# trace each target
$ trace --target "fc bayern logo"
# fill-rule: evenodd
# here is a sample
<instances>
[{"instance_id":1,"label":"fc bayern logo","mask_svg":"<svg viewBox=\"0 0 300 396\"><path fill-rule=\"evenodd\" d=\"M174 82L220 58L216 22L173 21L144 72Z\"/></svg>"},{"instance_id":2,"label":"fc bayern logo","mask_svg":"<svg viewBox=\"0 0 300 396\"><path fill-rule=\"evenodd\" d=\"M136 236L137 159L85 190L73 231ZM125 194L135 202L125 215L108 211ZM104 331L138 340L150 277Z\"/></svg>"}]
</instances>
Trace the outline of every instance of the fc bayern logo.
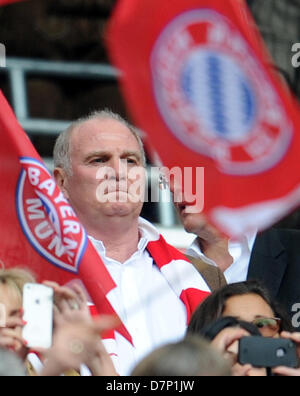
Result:
<instances>
[{"instance_id":1,"label":"fc bayern logo","mask_svg":"<svg viewBox=\"0 0 300 396\"><path fill-rule=\"evenodd\" d=\"M87 240L86 234L83 228L78 221L73 210L66 200L48 171L42 163L32 158L21 158L22 169L17 186L16 202L18 217L24 233L31 244L38 253L52 264L76 274L78 272L81 260L86 248Z\"/></svg>"},{"instance_id":2,"label":"fc bayern logo","mask_svg":"<svg viewBox=\"0 0 300 396\"><path fill-rule=\"evenodd\" d=\"M249 45L229 20L216 12L209 10L194 10L185 13L174 19L164 30L156 42L151 58L151 65L155 98L161 115L171 132L186 146L192 150L215 159L223 172L231 174L253 174L263 172L278 163L287 151L292 137L292 128L279 97Z\"/></svg>"}]
</instances>

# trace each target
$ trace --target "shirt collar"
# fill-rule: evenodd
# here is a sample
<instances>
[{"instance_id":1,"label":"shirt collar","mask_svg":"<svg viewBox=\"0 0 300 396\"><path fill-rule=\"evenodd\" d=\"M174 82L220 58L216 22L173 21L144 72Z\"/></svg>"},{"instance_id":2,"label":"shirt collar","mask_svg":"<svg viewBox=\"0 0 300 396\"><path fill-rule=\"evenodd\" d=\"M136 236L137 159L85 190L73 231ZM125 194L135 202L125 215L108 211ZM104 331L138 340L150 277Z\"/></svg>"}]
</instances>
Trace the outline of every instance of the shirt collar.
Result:
<instances>
[{"instance_id":1,"label":"shirt collar","mask_svg":"<svg viewBox=\"0 0 300 396\"><path fill-rule=\"evenodd\" d=\"M160 235L157 229L149 222L141 217L139 217L138 226L139 230L140 238L137 251L141 253L142 253L146 250L148 243L159 239ZM88 238L97 249L100 253L106 256L106 249L102 241L98 240L93 237L89 235Z\"/></svg>"},{"instance_id":2,"label":"shirt collar","mask_svg":"<svg viewBox=\"0 0 300 396\"><path fill-rule=\"evenodd\" d=\"M197 236L190 247L189 247L187 251L187 255L189 255L195 258L201 258L207 263L216 266L216 263L212 260L206 257L202 251L201 248L198 237ZM242 247L246 246L251 254L257 234L257 231L254 232L246 234L242 237L240 241L235 241L229 240L229 246L236 246L238 245Z\"/></svg>"}]
</instances>

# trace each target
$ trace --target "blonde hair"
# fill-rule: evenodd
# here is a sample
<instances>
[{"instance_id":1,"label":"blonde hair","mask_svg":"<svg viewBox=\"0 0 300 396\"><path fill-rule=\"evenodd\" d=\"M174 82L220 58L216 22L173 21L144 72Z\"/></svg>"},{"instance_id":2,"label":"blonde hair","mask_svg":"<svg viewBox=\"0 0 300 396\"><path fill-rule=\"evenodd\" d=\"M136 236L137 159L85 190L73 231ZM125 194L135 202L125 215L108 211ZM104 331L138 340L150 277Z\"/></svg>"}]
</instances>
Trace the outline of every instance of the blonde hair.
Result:
<instances>
[{"instance_id":1,"label":"blonde hair","mask_svg":"<svg viewBox=\"0 0 300 396\"><path fill-rule=\"evenodd\" d=\"M36 283L35 277L33 275L29 270L20 268L12 268L10 269L0 269L0 288L2 286L1 285L5 285L15 292L18 297L22 300L23 292L23 288L26 283Z\"/></svg>"}]
</instances>

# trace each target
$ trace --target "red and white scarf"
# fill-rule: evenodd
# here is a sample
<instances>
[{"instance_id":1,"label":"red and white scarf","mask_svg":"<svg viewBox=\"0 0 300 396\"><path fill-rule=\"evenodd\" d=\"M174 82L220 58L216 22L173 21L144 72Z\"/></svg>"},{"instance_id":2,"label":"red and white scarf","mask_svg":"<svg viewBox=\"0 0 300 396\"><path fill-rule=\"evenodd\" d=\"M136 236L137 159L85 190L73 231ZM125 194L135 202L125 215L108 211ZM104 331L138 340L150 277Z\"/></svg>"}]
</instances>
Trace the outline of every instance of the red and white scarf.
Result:
<instances>
[{"instance_id":1,"label":"red and white scarf","mask_svg":"<svg viewBox=\"0 0 300 396\"><path fill-rule=\"evenodd\" d=\"M186 258L180 251L168 244L153 225L144 219L139 220L140 229L144 237L147 241L147 245L146 249L166 280L168 284L185 306L187 315L187 325L193 313L199 304L210 294L210 290L208 286L201 275L191 263ZM115 340L115 332L112 331L103 336L105 347L112 356L113 360L117 359L118 352ZM112 290L106 297L110 299L109 294L115 292Z\"/></svg>"},{"instance_id":2,"label":"red and white scarf","mask_svg":"<svg viewBox=\"0 0 300 396\"><path fill-rule=\"evenodd\" d=\"M209 295L210 289L200 274L181 252L167 243L164 238L160 235L159 239L148 243L147 249L149 253L172 289L184 304L187 312L187 323L189 323L191 316L200 303Z\"/></svg>"}]
</instances>

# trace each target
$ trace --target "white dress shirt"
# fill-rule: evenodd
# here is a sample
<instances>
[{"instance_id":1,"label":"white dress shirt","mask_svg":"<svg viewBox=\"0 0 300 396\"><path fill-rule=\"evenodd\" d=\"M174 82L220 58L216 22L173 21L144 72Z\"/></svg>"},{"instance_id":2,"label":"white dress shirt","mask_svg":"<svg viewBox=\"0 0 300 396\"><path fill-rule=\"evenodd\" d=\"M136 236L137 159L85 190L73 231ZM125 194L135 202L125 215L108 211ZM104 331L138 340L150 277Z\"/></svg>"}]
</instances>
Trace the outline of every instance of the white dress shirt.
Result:
<instances>
[{"instance_id":1,"label":"white dress shirt","mask_svg":"<svg viewBox=\"0 0 300 396\"><path fill-rule=\"evenodd\" d=\"M118 364L117 370L120 375L129 375L134 366L151 351L164 344L177 341L183 338L186 330L187 314L184 305L171 288L146 249L151 239L147 231L153 226L144 219L139 219L139 227L141 238L138 245L138 250L125 263L121 263L106 256L106 249L102 242L89 237L117 286L116 290L110 300L113 307L132 336L134 347L120 334L116 333Z\"/></svg>"},{"instance_id":2,"label":"white dress shirt","mask_svg":"<svg viewBox=\"0 0 300 396\"><path fill-rule=\"evenodd\" d=\"M243 237L238 241L233 241L229 240L228 245L229 254L233 257L233 263L225 270L224 275L226 280L228 284L239 282L246 281L248 272L251 254L257 233L252 233ZM217 267L217 264L212 260L205 256L201 249L201 247L198 242L198 238L196 238L193 243L188 250L187 253L189 255L196 258L200 258L206 263Z\"/></svg>"}]
</instances>

